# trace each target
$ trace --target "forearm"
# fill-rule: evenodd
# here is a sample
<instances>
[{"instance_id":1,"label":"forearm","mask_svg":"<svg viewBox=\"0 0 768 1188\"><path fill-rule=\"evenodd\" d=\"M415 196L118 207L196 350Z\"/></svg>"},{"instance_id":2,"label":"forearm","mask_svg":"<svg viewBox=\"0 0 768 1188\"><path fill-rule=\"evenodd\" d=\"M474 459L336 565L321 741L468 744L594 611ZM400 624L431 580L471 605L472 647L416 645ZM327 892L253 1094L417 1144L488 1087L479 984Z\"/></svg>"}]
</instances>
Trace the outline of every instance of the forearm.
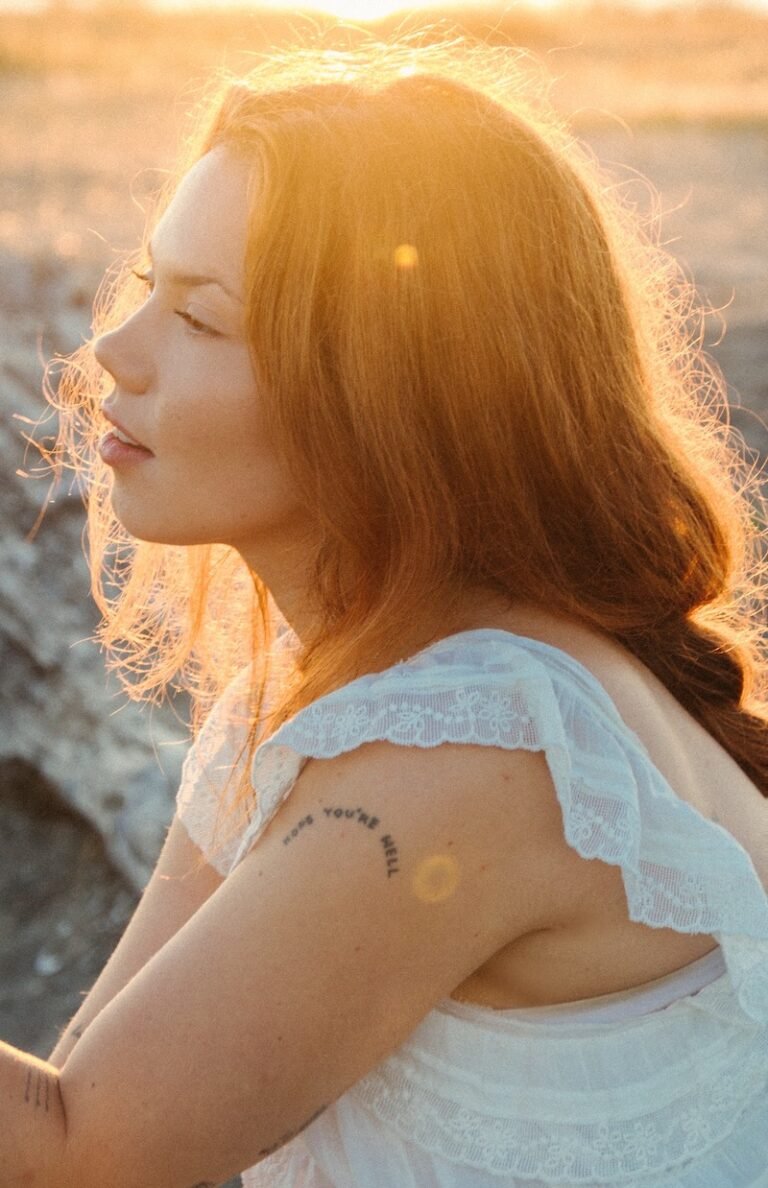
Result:
<instances>
[{"instance_id":1,"label":"forearm","mask_svg":"<svg viewBox=\"0 0 768 1188\"><path fill-rule=\"evenodd\" d=\"M62 1032L56 1045L48 1058L48 1063L58 1070L62 1069L67 1059L94 1016L96 1012L86 1011L82 1007Z\"/></svg>"},{"instance_id":2,"label":"forearm","mask_svg":"<svg viewBox=\"0 0 768 1188\"><path fill-rule=\"evenodd\" d=\"M50 1064L0 1041L0 1188L66 1188L66 1117L60 1090L58 1070Z\"/></svg>"},{"instance_id":3,"label":"forearm","mask_svg":"<svg viewBox=\"0 0 768 1188\"><path fill-rule=\"evenodd\" d=\"M145 963L147 956L145 951L135 952L130 945L126 945L126 940L131 941L127 933L90 989L84 993L84 998L75 1014L60 1034L58 1041L47 1059L56 1069L61 1070L80 1039L87 1029Z\"/></svg>"}]
</instances>

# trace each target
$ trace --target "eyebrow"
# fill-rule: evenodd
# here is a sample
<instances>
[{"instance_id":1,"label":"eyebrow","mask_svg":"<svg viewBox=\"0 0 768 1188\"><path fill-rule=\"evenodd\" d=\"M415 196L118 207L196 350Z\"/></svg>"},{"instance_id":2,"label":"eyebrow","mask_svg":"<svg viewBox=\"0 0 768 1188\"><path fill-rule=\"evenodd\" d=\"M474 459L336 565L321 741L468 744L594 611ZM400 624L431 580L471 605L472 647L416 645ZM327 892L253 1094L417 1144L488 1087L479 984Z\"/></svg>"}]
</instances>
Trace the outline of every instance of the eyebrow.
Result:
<instances>
[{"instance_id":1,"label":"eyebrow","mask_svg":"<svg viewBox=\"0 0 768 1188\"><path fill-rule=\"evenodd\" d=\"M171 269L164 270L170 283L182 287L201 287L207 285L215 285L222 289L229 297L239 304L244 304L243 299L223 283L219 278L202 274L187 273ZM151 243L146 246L151 265L155 266L155 261Z\"/></svg>"}]
</instances>

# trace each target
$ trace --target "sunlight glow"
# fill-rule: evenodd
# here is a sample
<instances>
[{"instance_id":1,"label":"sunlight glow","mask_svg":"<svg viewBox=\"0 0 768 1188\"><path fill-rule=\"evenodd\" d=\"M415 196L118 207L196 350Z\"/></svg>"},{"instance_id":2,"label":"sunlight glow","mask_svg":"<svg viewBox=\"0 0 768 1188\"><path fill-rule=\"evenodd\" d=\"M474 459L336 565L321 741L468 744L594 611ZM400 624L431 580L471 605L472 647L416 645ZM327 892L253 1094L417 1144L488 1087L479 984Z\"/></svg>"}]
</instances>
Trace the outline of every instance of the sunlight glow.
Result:
<instances>
[{"instance_id":1,"label":"sunlight glow","mask_svg":"<svg viewBox=\"0 0 768 1188\"><path fill-rule=\"evenodd\" d=\"M409 270L417 267L419 260L417 248L411 244L404 243L400 245L395 249L394 256L394 261L397 268L401 270Z\"/></svg>"},{"instance_id":2,"label":"sunlight glow","mask_svg":"<svg viewBox=\"0 0 768 1188\"><path fill-rule=\"evenodd\" d=\"M363 22L373 22L400 13L405 14L446 7L438 0L421 0L417 3L409 3L405 0L259 0L259 7L274 9L299 9L303 11L315 11L340 19ZM540 11L556 7L563 0L525 0L525 8ZM453 0L448 6L471 10L482 6L482 0L465 0L465 4L460 4L457 0Z\"/></svg>"},{"instance_id":3,"label":"sunlight glow","mask_svg":"<svg viewBox=\"0 0 768 1188\"><path fill-rule=\"evenodd\" d=\"M259 7L275 9L297 8L303 11L316 11L340 19L364 22L373 22L400 13L404 14L442 8L441 0L422 0L418 3L409 3L405 0L260 0ZM563 0L525 0L525 8L539 11L556 7ZM458 7L470 10L482 6L482 0L466 0L462 6L455 0L448 7Z\"/></svg>"},{"instance_id":4,"label":"sunlight glow","mask_svg":"<svg viewBox=\"0 0 768 1188\"><path fill-rule=\"evenodd\" d=\"M358 20L363 22L379 20L401 11L405 11L415 7L420 9L421 5L411 6L401 0L310 0L304 3L300 2L294 6L303 10L312 9L342 19Z\"/></svg>"}]
</instances>

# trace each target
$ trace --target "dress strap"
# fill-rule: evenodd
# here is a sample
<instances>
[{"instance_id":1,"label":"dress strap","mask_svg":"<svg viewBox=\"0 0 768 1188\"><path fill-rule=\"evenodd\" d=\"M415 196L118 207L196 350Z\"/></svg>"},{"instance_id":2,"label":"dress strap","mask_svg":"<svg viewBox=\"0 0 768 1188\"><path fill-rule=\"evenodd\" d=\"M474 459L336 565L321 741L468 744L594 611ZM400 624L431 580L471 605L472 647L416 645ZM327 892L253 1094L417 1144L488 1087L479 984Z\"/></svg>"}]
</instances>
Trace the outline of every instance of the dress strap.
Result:
<instances>
[{"instance_id":1,"label":"dress strap","mask_svg":"<svg viewBox=\"0 0 768 1188\"><path fill-rule=\"evenodd\" d=\"M490 1010L495 1018L534 1023L540 1022L550 1025L580 1023L587 1024L617 1022L631 1018L637 1018L664 1009L673 1003L692 996L724 975L727 969L722 950L718 945L710 953L665 976L626 990L565 1003L528 1008L496 1009L454 999L444 1000L440 1008L474 1019Z\"/></svg>"}]
</instances>

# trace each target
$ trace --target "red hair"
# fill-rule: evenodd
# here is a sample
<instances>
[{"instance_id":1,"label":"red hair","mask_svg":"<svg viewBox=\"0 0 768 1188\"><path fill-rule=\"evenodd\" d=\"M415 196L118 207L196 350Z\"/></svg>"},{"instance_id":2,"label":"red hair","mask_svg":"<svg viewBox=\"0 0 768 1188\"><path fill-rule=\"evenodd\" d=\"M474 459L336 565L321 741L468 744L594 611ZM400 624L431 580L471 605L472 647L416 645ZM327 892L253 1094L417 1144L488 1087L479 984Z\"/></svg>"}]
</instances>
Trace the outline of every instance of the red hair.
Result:
<instances>
[{"instance_id":1,"label":"red hair","mask_svg":"<svg viewBox=\"0 0 768 1188\"><path fill-rule=\"evenodd\" d=\"M763 519L757 488L717 417L723 382L700 352L693 296L671 259L654 246L592 161L534 94L510 51L449 47L416 52L399 48L340 56L308 52L271 58L250 79L227 87L189 158L223 145L254 165L253 211L247 273L252 349L275 438L306 505L316 510L319 540L309 568L318 626L302 643L294 680L285 686L271 726L353 677L402 657L407 624L425 625L424 607L439 607L446 622L468 589L482 588L574 617L614 638L642 660L768 796L768 770L758 518ZM266 590L235 553L220 546L178 549L132 541L114 520L90 427L76 455L91 470L90 531L96 596L104 616L102 635L135 695L153 695L180 671L205 710L247 655L264 656L275 631ZM98 388L73 367L59 401L72 418L96 425ZM115 324L133 298L124 278L97 328ZM256 665L255 717L258 713L264 666Z\"/></svg>"}]
</instances>

